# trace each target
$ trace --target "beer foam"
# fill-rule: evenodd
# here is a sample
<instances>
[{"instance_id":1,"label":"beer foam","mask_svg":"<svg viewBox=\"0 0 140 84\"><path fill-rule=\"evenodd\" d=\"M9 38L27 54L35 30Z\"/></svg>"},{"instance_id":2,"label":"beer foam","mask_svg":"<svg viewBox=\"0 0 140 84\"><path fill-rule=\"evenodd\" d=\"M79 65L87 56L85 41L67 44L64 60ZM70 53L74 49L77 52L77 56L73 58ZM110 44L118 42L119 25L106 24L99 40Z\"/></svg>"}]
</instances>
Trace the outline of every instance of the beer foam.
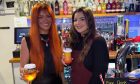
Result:
<instances>
[{"instance_id":1,"label":"beer foam","mask_svg":"<svg viewBox=\"0 0 140 84\"><path fill-rule=\"evenodd\" d=\"M70 48L65 48L64 47L63 52L69 52L67 53L72 52L72 49Z\"/></svg>"},{"instance_id":2,"label":"beer foam","mask_svg":"<svg viewBox=\"0 0 140 84\"><path fill-rule=\"evenodd\" d=\"M24 64L24 69L31 69L36 68L36 65L34 64L26 64L25 66Z\"/></svg>"}]
</instances>

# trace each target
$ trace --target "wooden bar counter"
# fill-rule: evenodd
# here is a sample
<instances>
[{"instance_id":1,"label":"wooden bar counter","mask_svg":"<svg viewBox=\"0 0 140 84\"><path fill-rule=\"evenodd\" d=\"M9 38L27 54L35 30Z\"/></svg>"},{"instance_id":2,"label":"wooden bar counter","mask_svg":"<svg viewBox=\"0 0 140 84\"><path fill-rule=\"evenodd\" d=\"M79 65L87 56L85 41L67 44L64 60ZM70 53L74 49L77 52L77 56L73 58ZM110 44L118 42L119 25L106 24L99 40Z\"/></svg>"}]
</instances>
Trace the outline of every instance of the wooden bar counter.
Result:
<instances>
[{"instance_id":1,"label":"wooden bar counter","mask_svg":"<svg viewBox=\"0 0 140 84\"><path fill-rule=\"evenodd\" d=\"M109 51L109 59L115 59L117 54L117 52L115 51ZM20 58L11 58L9 61L9 63L19 63L20 62ZM134 55L130 55L126 57L128 58L140 58L140 54L136 54Z\"/></svg>"},{"instance_id":2,"label":"wooden bar counter","mask_svg":"<svg viewBox=\"0 0 140 84\"><path fill-rule=\"evenodd\" d=\"M111 59L115 59L116 57L116 53L117 55L116 51L110 51L109 54L109 58ZM20 58L11 58L9 61L9 63L19 63L20 62Z\"/></svg>"}]
</instances>

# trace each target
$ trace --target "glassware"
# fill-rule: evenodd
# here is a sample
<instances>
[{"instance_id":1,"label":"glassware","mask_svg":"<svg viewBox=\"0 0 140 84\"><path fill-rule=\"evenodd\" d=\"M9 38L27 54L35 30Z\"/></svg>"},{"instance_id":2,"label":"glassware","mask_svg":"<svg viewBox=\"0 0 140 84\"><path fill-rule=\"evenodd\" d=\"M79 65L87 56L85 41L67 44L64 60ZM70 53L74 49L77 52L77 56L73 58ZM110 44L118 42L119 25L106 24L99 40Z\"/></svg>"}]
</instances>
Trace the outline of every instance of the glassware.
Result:
<instances>
[{"instance_id":1,"label":"glassware","mask_svg":"<svg viewBox=\"0 0 140 84\"><path fill-rule=\"evenodd\" d=\"M105 0L103 0L102 4L101 2L101 7L102 13L106 13L106 5Z\"/></svg>"},{"instance_id":2,"label":"glassware","mask_svg":"<svg viewBox=\"0 0 140 84\"><path fill-rule=\"evenodd\" d=\"M36 78L37 74L37 72L36 65L34 64L26 64L24 67L24 71L23 78L28 81L28 84L32 84L32 81Z\"/></svg>"},{"instance_id":3,"label":"glassware","mask_svg":"<svg viewBox=\"0 0 140 84\"><path fill-rule=\"evenodd\" d=\"M100 0L98 0L97 11L97 13L101 13L101 9L102 11L101 6Z\"/></svg>"},{"instance_id":4,"label":"glassware","mask_svg":"<svg viewBox=\"0 0 140 84\"><path fill-rule=\"evenodd\" d=\"M55 15L59 15L60 13L59 3L58 0L56 0L55 3Z\"/></svg>"},{"instance_id":5,"label":"glassware","mask_svg":"<svg viewBox=\"0 0 140 84\"><path fill-rule=\"evenodd\" d=\"M64 55L64 62L68 65L72 62L72 58L71 55L72 49L70 48L65 48L63 49Z\"/></svg>"}]
</instances>

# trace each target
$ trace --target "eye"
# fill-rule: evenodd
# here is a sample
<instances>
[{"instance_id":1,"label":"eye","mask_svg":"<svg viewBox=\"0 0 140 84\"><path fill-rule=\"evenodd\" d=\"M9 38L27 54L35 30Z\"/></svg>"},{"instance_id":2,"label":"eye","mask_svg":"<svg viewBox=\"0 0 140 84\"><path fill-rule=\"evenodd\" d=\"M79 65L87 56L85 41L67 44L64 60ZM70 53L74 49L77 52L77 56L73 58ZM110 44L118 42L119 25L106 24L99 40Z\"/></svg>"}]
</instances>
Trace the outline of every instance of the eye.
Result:
<instances>
[{"instance_id":1,"label":"eye","mask_svg":"<svg viewBox=\"0 0 140 84\"><path fill-rule=\"evenodd\" d=\"M74 19L74 22L78 21L76 20L78 19Z\"/></svg>"},{"instance_id":2,"label":"eye","mask_svg":"<svg viewBox=\"0 0 140 84\"><path fill-rule=\"evenodd\" d=\"M38 16L39 19L43 18L43 16Z\"/></svg>"},{"instance_id":3,"label":"eye","mask_svg":"<svg viewBox=\"0 0 140 84\"><path fill-rule=\"evenodd\" d=\"M81 21L84 21L86 19L84 18L80 18Z\"/></svg>"},{"instance_id":4,"label":"eye","mask_svg":"<svg viewBox=\"0 0 140 84\"><path fill-rule=\"evenodd\" d=\"M46 16L47 18L51 18L51 16L49 15Z\"/></svg>"}]
</instances>

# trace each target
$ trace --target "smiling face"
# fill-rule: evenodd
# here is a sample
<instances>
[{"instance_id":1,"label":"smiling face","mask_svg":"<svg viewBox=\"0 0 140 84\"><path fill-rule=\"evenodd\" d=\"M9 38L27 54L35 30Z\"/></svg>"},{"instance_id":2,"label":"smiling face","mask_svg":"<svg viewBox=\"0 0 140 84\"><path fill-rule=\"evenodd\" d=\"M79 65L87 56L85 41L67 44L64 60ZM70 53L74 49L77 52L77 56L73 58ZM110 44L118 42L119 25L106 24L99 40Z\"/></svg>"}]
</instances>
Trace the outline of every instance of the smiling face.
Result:
<instances>
[{"instance_id":1,"label":"smiling face","mask_svg":"<svg viewBox=\"0 0 140 84\"><path fill-rule=\"evenodd\" d=\"M74 26L77 32L79 32L81 34L86 33L88 29L88 27L85 16L84 15L82 12L77 12L76 14L75 12L74 19Z\"/></svg>"},{"instance_id":2,"label":"smiling face","mask_svg":"<svg viewBox=\"0 0 140 84\"><path fill-rule=\"evenodd\" d=\"M45 10L41 10L38 17L38 21L40 34L48 34L49 32L50 26L51 28L52 19L49 13Z\"/></svg>"}]
</instances>

